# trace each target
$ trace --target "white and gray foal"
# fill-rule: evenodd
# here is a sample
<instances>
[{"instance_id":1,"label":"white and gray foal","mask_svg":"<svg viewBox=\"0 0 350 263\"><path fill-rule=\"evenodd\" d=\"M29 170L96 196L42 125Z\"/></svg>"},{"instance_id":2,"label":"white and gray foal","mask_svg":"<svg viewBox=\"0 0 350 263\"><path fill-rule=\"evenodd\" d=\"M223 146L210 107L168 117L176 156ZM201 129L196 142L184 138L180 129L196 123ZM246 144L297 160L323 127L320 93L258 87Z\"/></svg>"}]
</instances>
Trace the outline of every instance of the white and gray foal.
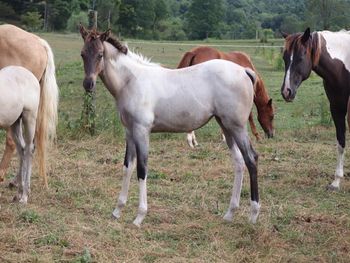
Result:
<instances>
[{"instance_id":1,"label":"white and gray foal","mask_svg":"<svg viewBox=\"0 0 350 263\"><path fill-rule=\"evenodd\" d=\"M81 54L84 62L85 78L83 83L85 90L90 91L95 88L96 79L99 75L106 87L116 100L121 121L126 128L126 151L124 165L124 174L121 192L119 196L117 207L113 212L114 218L119 218L127 200L131 174L136 163L140 194L138 214L134 221L135 225L140 226L147 212L147 193L146 189L147 173L147 163L149 147L149 136L151 132L188 132L199 128L205 124L214 116L224 132L228 146L236 163L236 172L230 205L224 219L229 221L233 219L234 210L238 208L242 183L244 163L247 167L250 175L251 195L251 208L250 221L255 223L260 210L257 176L257 162L258 156L252 147L248 136L246 124L253 104L253 84L256 78L254 72L238 65L224 60L214 60L188 68L173 70L161 67L128 50L126 46L110 35L110 30L103 33L86 30L82 25L80 29L84 42Z\"/></svg>"},{"instance_id":2,"label":"white and gray foal","mask_svg":"<svg viewBox=\"0 0 350 263\"><path fill-rule=\"evenodd\" d=\"M23 203L27 203L30 187L30 181L32 166L32 162L34 151L34 140L36 128L36 123L40 98L40 86L38 81L32 73L23 67L15 66L9 66L0 70L0 128L10 128L14 138L19 156L20 166L16 179L18 184L18 193L13 200ZM24 129L22 132L22 125Z\"/></svg>"}]
</instances>

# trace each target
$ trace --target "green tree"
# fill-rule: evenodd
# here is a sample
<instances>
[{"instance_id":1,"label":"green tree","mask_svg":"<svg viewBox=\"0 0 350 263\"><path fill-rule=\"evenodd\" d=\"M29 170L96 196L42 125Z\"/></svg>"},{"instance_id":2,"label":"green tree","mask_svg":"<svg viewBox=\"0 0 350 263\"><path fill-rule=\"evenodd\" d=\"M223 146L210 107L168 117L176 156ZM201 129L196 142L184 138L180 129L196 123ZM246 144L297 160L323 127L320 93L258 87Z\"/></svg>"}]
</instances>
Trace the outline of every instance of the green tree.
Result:
<instances>
[{"instance_id":1,"label":"green tree","mask_svg":"<svg viewBox=\"0 0 350 263\"><path fill-rule=\"evenodd\" d=\"M308 22L313 24L315 28L322 29L326 30L337 29L347 26L349 22L349 13L350 5L349 1L345 0L306 0Z\"/></svg>"},{"instance_id":2,"label":"green tree","mask_svg":"<svg viewBox=\"0 0 350 263\"><path fill-rule=\"evenodd\" d=\"M27 12L27 13L21 16L21 20L24 25L26 25L27 29L31 31L36 31L42 28L43 24L43 20L38 12Z\"/></svg>"},{"instance_id":3,"label":"green tree","mask_svg":"<svg viewBox=\"0 0 350 263\"><path fill-rule=\"evenodd\" d=\"M223 4L223 0L193 0L189 8L187 15L187 26L188 34L191 39L204 39L208 37L214 37L218 35L217 28L220 22L223 21L224 13Z\"/></svg>"},{"instance_id":4,"label":"green tree","mask_svg":"<svg viewBox=\"0 0 350 263\"><path fill-rule=\"evenodd\" d=\"M137 26L137 21L136 8L135 10L136 5L136 1L134 0L122 0L119 7L119 17L117 21L120 32L124 35L133 37L136 36Z\"/></svg>"}]
</instances>

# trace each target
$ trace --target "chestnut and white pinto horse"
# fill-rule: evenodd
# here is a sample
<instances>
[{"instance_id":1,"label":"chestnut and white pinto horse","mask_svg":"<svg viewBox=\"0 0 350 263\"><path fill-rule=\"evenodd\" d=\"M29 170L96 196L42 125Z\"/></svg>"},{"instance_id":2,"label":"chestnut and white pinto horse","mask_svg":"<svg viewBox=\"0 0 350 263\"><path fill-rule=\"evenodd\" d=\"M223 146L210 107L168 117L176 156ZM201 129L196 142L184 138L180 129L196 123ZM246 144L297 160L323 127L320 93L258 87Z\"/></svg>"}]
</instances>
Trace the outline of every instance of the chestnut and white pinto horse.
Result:
<instances>
[{"instance_id":1,"label":"chestnut and white pinto horse","mask_svg":"<svg viewBox=\"0 0 350 263\"><path fill-rule=\"evenodd\" d=\"M53 117L50 110L52 100L47 98L52 97L51 90L47 89L41 89L37 78L28 70L23 67L17 66L9 66L0 70L0 128L11 129L16 146L20 161L20 167L17 175L18 193L13 199L22 203L27 203L28 197L30 190L30 180L32 168L32 162L35 146L35 144L43 144L42 140L46 140L50 137L43 137L42 134L51 133L47 130L52 128L51 121ZM45 160L45 151L40 151L37 156L40 166ZM43 122L44 115L47 121Z\"/></svg>"},{"instance_id":2,"label":"chestnut and white pinto horse","mask_svg":"<svg viewBox=\"0 0 350 263\"><path fill-rule=\"evenodd\" d=\"M42 115L41 121L43 126L49 125L51 127L46 130L42 130L41 137L45 137L54 136L57 122L58 88L56 83L54 57L51 49L48 43L43 39L31 33L25 31L13 25L6 24L0 26L0 69L12 65L21 66L32 72L39 82L42 90L46 90L50 92L41 92L42 96L49 94L47 98L43 98L43 101L52 100L46 104L52 107L46 108L47 114ZM12 137L10 129L7 129L6 146L0 165L0 182L3 180L16 147ZM43 180L46 187L48 186L46 172L46 162L44 161L39 163L39 173ZM43 158L45 158L46 145L45 144L48 139L41 139L36 146L37 153L43 153ZM17 185L17 177L9 185ZM45 118L50 115L50 119Z\"/></svg>"},{"instance_id":3,"label":"chestnut and white pinto horse","mask_svg":"<svg viewBox=\"0 0 350 263\"><path fill-rule=\"evenodd\" d=\"M281 90L281 94L287 102L291 102L295 98L296 92L301 83L308 78L312 70L323 79L324 86L330 105L330 110L336 129L338 155L334 181L327 187L332 190L337 190L340 186L340 182L344 175L343 168L344 160L346 122L347 107L350 90L350 31L341 31L337 32L323 31L311 33L309 28L303 33L299 33L288 35L284 33L285 45L283 57L285 64L285 75Z\"/></svg>"},{"instance_id":4,"label":"chestnut and white pinto horse","mask_svg":"<svg viewBox=\"0 0 350 263\"><path fill-rule=\"evenodd\" d=\"M146 190L147 170L147 163L149 148L149 136L151 132L188 132L199 128L215 117L225 134L229 148L236 163L236 173L230 205L224 219L229 221L233 220L233 212L239 205L244 166L244 162L249 170L251 190L251 208L250 221L256 223L260 207L258 194L257 165L258 156L252 146L247 133L247 122L253 103L254 92L253 87L256 77L253 71L224 60L214 60L188 68L172 70L164 68L145 59L141 56L134 53L116 39L110 35L110 30L103 33L87 30L81 26L80 30L84 43L81 53L84 62L85 78L83 83L85 90L90 91L95 88L96 79L99 74L106 87L116 100L121 121L126 129L126 151L124 163L124 172L122 187L116 208L113 212L114 218L120 218L122 209L126 203L131 175L136 161L140 195L138 214L133 223L139 227L147 213L147 194Z\"/></svg>"}]
</instances>

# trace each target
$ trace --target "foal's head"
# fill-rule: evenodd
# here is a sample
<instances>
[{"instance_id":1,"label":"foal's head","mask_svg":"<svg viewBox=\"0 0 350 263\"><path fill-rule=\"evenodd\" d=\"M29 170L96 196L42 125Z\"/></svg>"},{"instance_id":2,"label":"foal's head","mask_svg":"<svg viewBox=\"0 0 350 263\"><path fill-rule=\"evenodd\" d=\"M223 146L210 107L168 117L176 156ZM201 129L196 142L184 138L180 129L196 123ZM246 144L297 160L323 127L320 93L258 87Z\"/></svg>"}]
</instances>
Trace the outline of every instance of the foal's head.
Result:
<instances>
[{"instance_id":1,"label":"foal's head","mask_svg":"<svg viewBox=\"0 0 350 263\"><path fill-rule=\"evenodd\" d=\"M283 59L285 64L285 74L283 83L281 89L281 93L284 99L289 102L293 101L296 95L296 92L301 83L308 78L314 66L318 63L320 52L319 46L317 42L318 40L317 34L312 35L309 28L307 28L304 33L299 33L288 35L283 33L283 37L285 38L285 46L283 55Z\"/></svg>"},{"instance_id":2,"label":"foal's head","mask_svg":"<svg viewBox=\"0 0 350 263\"><path fill-rule=\"evenodd\" d=\"M90 31L85 29L81 24L80 26L80 32L82 37L84 41L84 45L81 51L81 56L83 60L84 64L85 77L83 83L83 85L86 91L94 91L97 77L104 69L104 61L105 49L104 42L107 42L114 46L117 50L127 55L127 47L123 45L115 38L111 34L111 30L109 29L102 33L95 30Z\"/></svg>"}]
</instances>

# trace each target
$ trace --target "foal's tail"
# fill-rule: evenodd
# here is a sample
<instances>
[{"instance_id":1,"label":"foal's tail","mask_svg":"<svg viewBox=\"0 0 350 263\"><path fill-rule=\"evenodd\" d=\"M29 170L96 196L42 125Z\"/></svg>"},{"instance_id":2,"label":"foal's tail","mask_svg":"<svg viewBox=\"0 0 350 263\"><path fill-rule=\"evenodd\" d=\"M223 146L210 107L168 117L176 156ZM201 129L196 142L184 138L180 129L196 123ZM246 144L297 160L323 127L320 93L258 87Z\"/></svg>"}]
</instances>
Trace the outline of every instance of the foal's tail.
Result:
<instances>
[{"instance_id":1,"label":"foal's tail","mask_svg":"<svg viewBox=\"0 0 350 263\"><path fill-rule=\"evenodd\" d=\"M176 67L179 68L183 68L187 67L192 66L193 60L194 59L196 54L194 52L188 51L190 52L186 52L182 58L178 66Z\"/></svg>"},{"instance_id":2,"label":"foal's tail","mask_svg":"<svg viewBox=\"0 0 350 263\"><path fill-rule=\"evenodd\" d=\"M254 87L257 81L257 76L255 72L251 69L247 67L246 66L245 71L252 82L252 83Z\"/></svg>"},{"instance_id":3,"label":"foal's tail","mask_svg":"<svg viewBox=\"0 0 350 263\"><path fill-rule=\"evenodd\" d=\"M44 40L40 39L41 44L43 45L46 51L47 55L47 63L45 71L43 76L40 82L41 89L40 96L40 100L37 118L36 133L36 138L35 136L38 159L39 169L39 173L42 178L47 189L48 185L46 171L46 153L48 141L49 142L53 141L56 135L57 115L58 99L59 93L55 75L55 70L54 57L51 49L48 43Z\"/></svg>"}]
</instances>

